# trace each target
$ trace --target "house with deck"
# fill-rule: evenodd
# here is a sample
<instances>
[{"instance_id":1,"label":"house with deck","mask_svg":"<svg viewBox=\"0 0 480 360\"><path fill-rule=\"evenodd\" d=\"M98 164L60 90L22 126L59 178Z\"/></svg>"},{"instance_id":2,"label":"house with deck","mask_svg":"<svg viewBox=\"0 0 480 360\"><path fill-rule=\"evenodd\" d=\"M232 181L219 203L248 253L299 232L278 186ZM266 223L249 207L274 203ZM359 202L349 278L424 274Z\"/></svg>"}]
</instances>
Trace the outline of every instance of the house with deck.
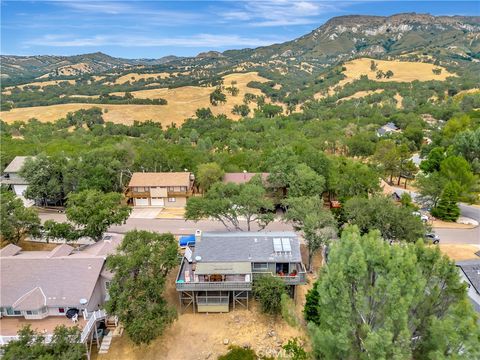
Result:
<instances>
[{"instance_id":1,"label":"house with deck","mask_svg":"<svg viewBox=\"0 0 480 360\"><path fill-rule=\"evenodd\" d=\"M381 127L377 130L377 136L380 137L393 133L396 133L401 131L393 122L389 122Z\"/></svg>"},{"instance_id":2,"label":"house with deck","mask_svg":"<svg viewBox=\"0 0 480 360\"><path fill-rule=\"evenodd\" d=\"M128 200L133 206L152 207L180 208L184 208L189 197L193 195L194 177L193 173L187 172L138 172L133 173L126 192L126 196Z\"/></svg>"},{"instance_id":3,"label":"house with deck","mask_svg":"<svg viewBox=\"0 0 480 360\"><path fill-rule=\"evenodd\" d=\"M23 193L27 190L28 185L27 181L22 177L19 174L29 156L16 156L3 171L3 175L0 179L0 184L4 185L11 189L24 203L26 206L30 206L34 204L34 202L25 198Z\"/></svg>"},{"instance_id":4,"label":"house with deck","mask_svg":"<svg viewBox=\"0 0 480 360\"><path fill-rule=\"evenodd\" d=\"M192 307L194 312L226 312L239 306L247 307L254 281L261 276L274 276L283 280L291 295L294 297L296 286L306 282L306 270L302 262L299 240L294 232L250 232L204 233L197 231L195 235L195 245L186 247L176 281L176 289L178 293L182 309Z\"/></svg>"}]
</instances>

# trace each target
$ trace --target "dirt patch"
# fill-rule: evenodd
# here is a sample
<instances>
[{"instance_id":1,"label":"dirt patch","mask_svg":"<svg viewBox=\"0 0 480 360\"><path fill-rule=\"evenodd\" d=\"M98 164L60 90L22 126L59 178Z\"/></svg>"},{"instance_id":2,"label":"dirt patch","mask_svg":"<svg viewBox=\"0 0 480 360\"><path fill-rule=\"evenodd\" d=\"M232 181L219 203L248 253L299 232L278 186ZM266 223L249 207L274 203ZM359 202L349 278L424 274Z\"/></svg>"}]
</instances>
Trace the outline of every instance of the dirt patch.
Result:
<instances>
[{"instance_id":1,"label":"dirt patch","mask_svg":"<svg viewBox=\"0 0 480 360\"><path fill-rule=\"evenodd\" d=\"M442 253L443 253L452 259L457 261L461 260L480 259L475 253L480 251L480 246L476 245L467 245L445 244L440 244L439 247Z\"/></svg>"},{"instance_id":2,"label":"dirt patch","mask_svg":"<svg viewBox=\"0 0 480 360\"><path fill-rule=\"evenodd\" d=\"M21 247L23 251L50 251L57 247L60 244L45 243L39 242L35 242L23 240L16 245L20 247ZM8 245L9 243L4 241L0 243L2 248Z\"/></svg>"},{"instance_id":3,"label":"dirt patch","mask_svg":"<svg viewBox=\"0 0 480 360\"><path fill-rule=\"evenodd\" d=\"M428 63L416 62L378 60L374 60L377 65L377 71L371 71L370 67L372 59L368 58L361 58L347 62L344 66L347 69L343 72L346 78L340 81L338 85L342 86L355 80L359 79L362 75L366 75L371 80L382 82L411 82L416 80L421 81L439 80L442 81L451 76L456 76L456 74L451 73L445 68ZM379 79L376 78L376 73L379 69L386 73L389 69L393 72L393 76L389 79L385 78ZM442 69L441 73L437 75L433 73L432 69Z\"/></svg>"}]
</instances>

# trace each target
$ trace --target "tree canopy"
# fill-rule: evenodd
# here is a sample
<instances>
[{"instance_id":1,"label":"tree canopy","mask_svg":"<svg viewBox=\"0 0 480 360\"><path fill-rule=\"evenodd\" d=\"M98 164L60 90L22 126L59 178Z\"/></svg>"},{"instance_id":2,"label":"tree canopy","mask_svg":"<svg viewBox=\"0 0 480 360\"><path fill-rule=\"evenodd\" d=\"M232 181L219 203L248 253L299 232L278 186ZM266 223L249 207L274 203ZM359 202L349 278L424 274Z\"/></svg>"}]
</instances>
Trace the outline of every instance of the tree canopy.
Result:
<instances>
[{"instance_id":1,"label":"tree canopy","mask_svg":"<svg viewBox=\"0 0 480 360\"><path fill-rule=\"evenodd\" d=\"M441 254L438 248L427 247L420 242L407 245L390 245L382 239L378 231L373 231L362 236L357 227L349 227L344 230L340 241L333 244L329 256L329 262L321 271L319 279L314 286L315 290L308 294L305 312L314 355L317 359L441 359L446 358L473 359L480 357L480 333L477 316L467 298L466 289L453 262Z\"/></svg>"},{"instance_id":2,"label":"tree canopy","mask_svg":"<svg viewBox=\"0 0 480 360\"><path fill-rule=\"evenodd\" d=\"M266 191L262 185L260 177L256 176L250 182L243 184L228 183L226 184L220 182L214 183L204 197L192 197L188 199L186 207L185 218L196 221L207 218L212 218L221 222L226 228L241 231L250 231L254 222L261 228L266 227L273 219L273 204L272 200L268 199ZM246 226L242 225L241 219L246 221Z\"/></svg>"},{"instance_id":3,"label":"tree canopy","mask_svg":"<svg viewBox=\"0 0 480 360\"><path fill-rule=\"evenodd\" d=\"M178 252L177 243L173 234L160 234L151 232L134 230L126 233L116 255L110 255L107 259L107 268L114 273L109 289L110 300L105 304L108 313L117 315L127 334L133 342L137 344L148 343L160 336L168 325L172 322L176 315L176 311L167 302L164 296L167 275L178 263Z\"/></svg>"},{"instance_id":4,"label":"tree canopy","mask_svg":"<svg viewBox=\"0 0 480 360\"><path fill-rule=\"evenodd\" d=\"M21 199L16 197L14 193L6 189L2 186L0 189L0 205L1 209L0 216L0 233L2 240L9 242L13 244L17 244L27 236L36 236L40 235L40 220L37 213L34 209L25 207Z\"/></svg>"}]
</instances>

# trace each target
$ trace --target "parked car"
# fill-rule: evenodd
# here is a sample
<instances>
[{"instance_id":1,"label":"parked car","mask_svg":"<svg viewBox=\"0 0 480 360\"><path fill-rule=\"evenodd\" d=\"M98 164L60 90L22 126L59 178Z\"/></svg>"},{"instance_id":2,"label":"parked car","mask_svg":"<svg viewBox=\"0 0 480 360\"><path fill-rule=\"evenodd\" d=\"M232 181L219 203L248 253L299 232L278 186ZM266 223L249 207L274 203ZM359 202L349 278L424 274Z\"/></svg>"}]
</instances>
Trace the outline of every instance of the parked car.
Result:
<instances>
[{"instance_id":1,"label":"parked car","mask_svg":"<svg viewBox=\"0 0 480 360\"><path fill-rule=\"evenodd\" d=\"M424 222L428 222L429 220L429 219L428 215L425 214L418 211L414 211L413 213L412 211L412 215L420 217L420 219Z\"/></svg>"},{"instance_id":2,"label":"parked car","mask_svg":"<svg viewBox=\"0 0 480 360\"><path fill-rule=\"evenodd\" d=\"M439 244L440 240L440 237L436 234L432 232L433 233L426 233L425 235L425 239L430 242L431 242L436 245Z\"/></svg>"}]
</instances>

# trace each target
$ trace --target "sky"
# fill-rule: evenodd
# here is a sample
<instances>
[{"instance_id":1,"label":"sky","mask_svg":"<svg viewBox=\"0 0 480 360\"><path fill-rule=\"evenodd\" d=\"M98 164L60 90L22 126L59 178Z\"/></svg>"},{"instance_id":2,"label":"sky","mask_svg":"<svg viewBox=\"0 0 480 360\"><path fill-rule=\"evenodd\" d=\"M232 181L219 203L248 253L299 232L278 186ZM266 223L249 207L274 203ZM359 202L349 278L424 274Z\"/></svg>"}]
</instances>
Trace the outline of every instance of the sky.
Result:
<instances>
[{"instance_id":1,"label":"sky","mask_svg":"<svg viewBox=\"0 0 480 360\"><path fill-rule=\"evenodd\" d=\"M127 58L159 58L166 55L193 56L203 51L213 50L217 51L263 46L290 40L308 33L333 17L352 14L385 15L406 12L429 13L433 15L480 15L480 1L371 1L367 0L335 1L279 0L227 1L116 1L63 0L51 1L1 0L1 45L0 50L2 55L73 55L100 51L112 56Z\"/></svg>"}]
</instances>

